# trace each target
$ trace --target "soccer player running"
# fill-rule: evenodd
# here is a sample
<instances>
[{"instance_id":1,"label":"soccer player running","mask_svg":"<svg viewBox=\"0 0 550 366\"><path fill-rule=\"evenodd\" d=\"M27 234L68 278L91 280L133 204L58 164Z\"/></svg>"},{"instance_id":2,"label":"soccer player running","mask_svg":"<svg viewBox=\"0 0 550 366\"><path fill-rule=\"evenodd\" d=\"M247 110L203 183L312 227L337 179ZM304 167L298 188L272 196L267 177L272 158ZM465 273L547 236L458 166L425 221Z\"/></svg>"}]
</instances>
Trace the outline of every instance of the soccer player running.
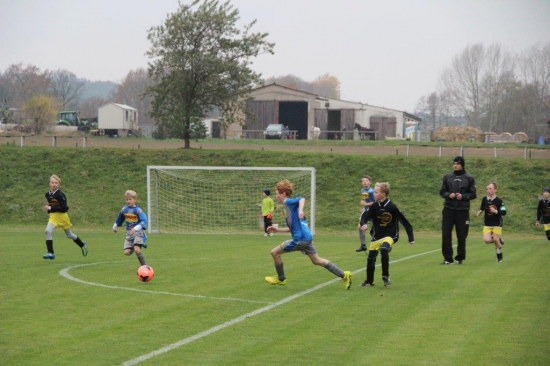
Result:
<instances>
[{"instance_id":1,"label":"soccer player running","mask_svg":"<svg viewBox=\"0 0 550 366\"><path fill-rule=\"evenodd\" d=\"M141 249L147 247L146 243L147 239L145 231L148 224L148 220L145 213L137 204L137 193L132 190L127 190L124 195L125 197L126 205L121 209L113 226L113 232L116 233L119 226L122 226L125 221L126 223L126 233L124 245L124 255L131 255L134 251L141 265L147 265L145 258Z\"/></svg>"},{"instance_id":2,"label":"soccer player running","mask_svg":"<svg viewBox=\"0 0 550 366\"><path fill-rule=\"evenodd\" d=\"M486 191L487 195L482 199L480 208L476 215L478 217L484 212L484 219L483 238L485 243L488 244L494 243L496 251L497 262L503 262L502 245L500 238L502 231L503 221L502 216L506 215L506 208L502 199L496 196L497 191L497 187L496 183L492 182L486 186Z\"/></svg>"},{"instance_id":3,"label":"soccer player running","mask_svg":"<svg viewBox=\"0 0 550 366\"><path fill-rule=\"evenodd\" d=\"M382 279L385 287L391 284L389 269L389 255L393 245L399 240L399 222L404 226L408 236L410 245L415 245L413 230L412 226L396 205L388 197L390 193L390 187L389 183L375 183L374 196L376 201L369 209L362 214L360 223L363 230L368 230L368 221L372 219L373 227L371 232L372 238L368 252L366 270L366 280L360 285L365 287L374 286L374 281L375 265L378 252L381 252L382 268Z\"/></svg>"},{"instance_id":4,"label":"soccer player running","mask_svg":"<svg viewBox=\"0 0 550 366\"><path fill-rule=\"evenodd\" d=\"M265 280L272 285L285 285L287 281L285 275L283 262L281 256L285 253L299 251L308 256L313 264L321 266L345 281L345 288L349 289L352 282L352 275L350 271L343 271L330 261L319 256L313 243L313 238L303 211L305 203L305 198L301 197L291 198L293 191L293 185L290 181L285 179L277 184L276 189L276 200L284 205L285 217L287 228L276 228L272 226L268 227L269 233L278 232L287 232L291 233L292 237L271 250L271 255L273 259L277 275L272 277L265 277Z\"/></svg>"},{"instance_id":5,"label":"soccer player running","mask_svg":"<svg viewBox=\"0 0 550 366\"><path fill-rule=\"evenodd\" d=\"M42 258L54 261L55 257L53 243L53 232L58 226L64 230L66 237L74 241L80 248L83 256L87 256L88 250L86 243L81 240L77 235L73 233L71 229L72 225L68 213L69 209L66 196L59 188L61 184L61 180L57 175L53 175L50 177L49 184L50 189L45 195L48 203L43 207L49 213L49 220L45 231L46 235L46 240L47 252Z\"/></svg>"}]
</instances>

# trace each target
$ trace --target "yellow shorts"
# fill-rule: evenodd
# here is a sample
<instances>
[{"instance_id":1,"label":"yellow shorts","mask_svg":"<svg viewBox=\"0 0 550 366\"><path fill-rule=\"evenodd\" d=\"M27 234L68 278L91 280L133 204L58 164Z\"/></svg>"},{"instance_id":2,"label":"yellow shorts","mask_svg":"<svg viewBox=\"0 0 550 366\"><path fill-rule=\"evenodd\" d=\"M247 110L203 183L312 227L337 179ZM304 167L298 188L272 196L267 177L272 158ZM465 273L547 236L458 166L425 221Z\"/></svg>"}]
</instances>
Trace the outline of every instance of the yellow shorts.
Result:
<instances>
[{"instance_id":1,"label":"yellow shorts","mask_svg":"<svg viewBox=\"0 0 550 366\"><path fill-rule=\"evenodd\" d=\"M381 239L370 243L369 248L369 250L379 250L381 245L385 242L389 243L391 248L394 243L393 239L390 237L386 237Z\"/></svg>"},{"instance_id":2,"label":"yellow shorts","mask_svg":"<svg viewBox=\"0 0 550 366\"><path fill-rule=\"evenodd\" d=\"M493 234L502 235L502 227L492 227L484 226L483 229L483 234L487 234L489 233Z\"/></svg>"},{"instance_id":3,"label":"yellow shorts","mask_svg":"<svg viewBox=\"0 0 550 366\"><path fill-rule=\"evenodd\" d=\"M550 224L544 224L544 229L545 231L549 231L550 229Z\"/></svg>"},{"instance_id":4,"label":"yellow shorts","mask_svg":"<svg viewBox=\"0 0 550 366\"><path fill-rule=\"evenodd\" d=\"M49 216L49 221L48 223L53 225L64 230L68 229L72 227L72 224L68 215L68 213L62 213L56 212L54 213L50 213Z\"/></svg>"}]
</instances>

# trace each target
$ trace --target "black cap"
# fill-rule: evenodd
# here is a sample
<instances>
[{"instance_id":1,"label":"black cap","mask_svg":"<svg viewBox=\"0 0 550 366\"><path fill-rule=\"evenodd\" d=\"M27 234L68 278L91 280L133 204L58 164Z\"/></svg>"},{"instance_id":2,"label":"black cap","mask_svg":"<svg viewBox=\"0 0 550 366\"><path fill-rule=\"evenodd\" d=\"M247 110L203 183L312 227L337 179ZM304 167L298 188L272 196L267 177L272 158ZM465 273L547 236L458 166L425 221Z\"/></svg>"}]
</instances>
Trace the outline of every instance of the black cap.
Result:
<instances>
[{"instance_id":1,"label":"black cap","mask_svg":"<svg viewBox=\"0 0 550 366\"><path fill-rule=\"evenodd\" d=\"M465 161L463 157L461 156L456 156L453 161L453 163L455 162L460 164L464 169L465 166Z\"/></svg>"},{"instance_id":2,"label":"black cap","mask_svg":"<svg viewBox=\"0 0 550 366\"><path fill-rule=\"evenodd\" d=\"M263 192L268 196L270 195L270 190L269 189L265 189Z\"/></svg>"},{"instance_id":3,"label":"black cap","mask_svg":"<svg viewBox=\"0 0 550 366\"><path fill-rule=\"evenodd\" d=\"M546 186L548 187L544 187L543 192L549 192L550 194L550 187Z\"/></svg>"}]
</instances>

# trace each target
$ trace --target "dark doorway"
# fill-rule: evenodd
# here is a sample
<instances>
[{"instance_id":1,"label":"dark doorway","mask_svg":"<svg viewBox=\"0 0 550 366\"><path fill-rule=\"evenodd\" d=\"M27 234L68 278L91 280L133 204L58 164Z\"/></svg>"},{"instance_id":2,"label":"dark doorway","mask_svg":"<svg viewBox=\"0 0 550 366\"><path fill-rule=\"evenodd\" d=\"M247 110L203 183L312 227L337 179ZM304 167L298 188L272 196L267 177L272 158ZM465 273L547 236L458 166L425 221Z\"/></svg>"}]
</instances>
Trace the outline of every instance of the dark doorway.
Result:
<instances>
[{"instance_id":1,"label":"dark doorway","mask_svg":"<svg viewBox=\"0 0 550 366\"><path fill-rule=\"evenodd\" d=\"M216 121L212 121L211 132L211 137L214 138L221 138L221 129L220 122Z\"/></svg>"},{"instance_id":2,"label":"dark doorway","mask_svg":"<svg viewBox=\"0 0 550 366\"><path fill-rule=\"evenodd\" d=\"M339 132L341 128L341 111L339 110L328 110L328 119L327 128L329 132L328 132L327 136L328 140L339 139Z\"/></svg>"},{"instance_id":3,"label":"dark doorway","mask_svg":"<svg viewBox=\"0 0 550 366\"><path fill-rule=\"evenodd\" d=\"M308 120L308 106L307 102L284 102L280 101L279 104L279 123L289 127L289 130L293 131L297 131L296 139L307 139L308 131L307 132Z\"/></svg>"}]
</instances>

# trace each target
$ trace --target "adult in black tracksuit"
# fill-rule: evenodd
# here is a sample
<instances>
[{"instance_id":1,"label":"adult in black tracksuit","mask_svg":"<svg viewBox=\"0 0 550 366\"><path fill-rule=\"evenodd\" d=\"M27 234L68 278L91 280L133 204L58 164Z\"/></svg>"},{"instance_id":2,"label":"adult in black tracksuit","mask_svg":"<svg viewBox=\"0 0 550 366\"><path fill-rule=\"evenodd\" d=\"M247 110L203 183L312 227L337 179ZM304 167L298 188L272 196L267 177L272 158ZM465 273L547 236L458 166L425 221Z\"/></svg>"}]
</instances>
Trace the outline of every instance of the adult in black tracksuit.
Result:
<instances>
[{"instance_id":1,"label":"adult in black tracksuit","mask_svg":"<svg viewBox=\"0 0 550 366\"><path fill-rule=\"evenodd\" d=\"M457 156L453 161L453 172L444 176L440 191L440 195L444 198L444 206L442 214L442 254L444 259L441 264L451 264L456 260L458 264L462 264L462 261L466 259L466 239L468 235L469 227L469 219L470 201L476 198L476 191L475 178L465 171L465 159L461 156ZM454 227L456 227L457 244L457 254L453 259L452 232Z\"/></svg>"}]
</instances>

